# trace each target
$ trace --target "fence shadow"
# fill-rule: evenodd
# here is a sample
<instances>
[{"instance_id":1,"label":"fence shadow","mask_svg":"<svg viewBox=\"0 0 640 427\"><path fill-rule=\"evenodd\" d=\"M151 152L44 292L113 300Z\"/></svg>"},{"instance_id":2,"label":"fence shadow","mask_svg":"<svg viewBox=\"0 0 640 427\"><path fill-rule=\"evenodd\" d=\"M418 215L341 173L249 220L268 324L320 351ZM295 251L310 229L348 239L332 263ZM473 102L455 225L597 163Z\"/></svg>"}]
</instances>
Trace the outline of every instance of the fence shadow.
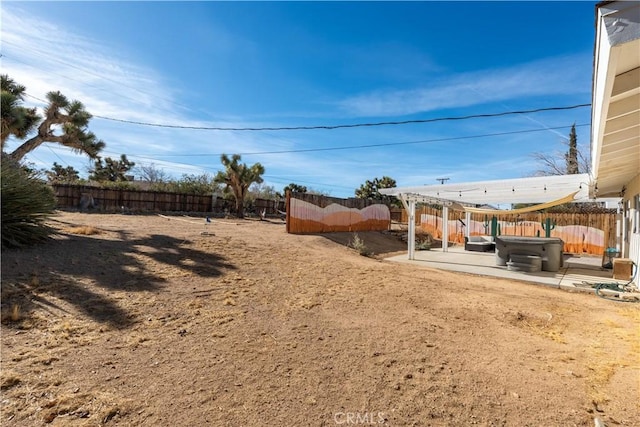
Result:
<instances>
[{"instance_id":1,"label":"fence shadow","mask_svg":"<svg viewBox=\"0 0 640 427\"><path fill-rule=\"evenodd\" d=\"M363 245L363 249L377 256L383 256L405 250L406 252L407 246L396 234L390 232L374 231L366 231L362 232L343 232L315 233L315 234L338 244L352 248L355 235L360 240Z\"/></svg>"},{"instance_id":2,"label":"fence shadow","mask_svg":"<svg viewBox=\"0 0 640 427\"><path fill-rule=\"evenodd\" d=\"M106 239L94 236L63 235L59 238L38 246L19 250L7 250L2 253L2 277L1 300L2 311L5 315L15 305L20 306L22 312L29 312L38 308L48 310L63 309L55 303L56 299L65 301L95 321L119 328L131 326L133 316L109 295L109 291L141 292L159 290L170 283L174 286L189 285L189 277L218 277L224 270L235 269L222 255L193 248L191 241L164 235L152 235L133 239L128 233L120 233L119 239Z\"/></svg>"}]
</instances>

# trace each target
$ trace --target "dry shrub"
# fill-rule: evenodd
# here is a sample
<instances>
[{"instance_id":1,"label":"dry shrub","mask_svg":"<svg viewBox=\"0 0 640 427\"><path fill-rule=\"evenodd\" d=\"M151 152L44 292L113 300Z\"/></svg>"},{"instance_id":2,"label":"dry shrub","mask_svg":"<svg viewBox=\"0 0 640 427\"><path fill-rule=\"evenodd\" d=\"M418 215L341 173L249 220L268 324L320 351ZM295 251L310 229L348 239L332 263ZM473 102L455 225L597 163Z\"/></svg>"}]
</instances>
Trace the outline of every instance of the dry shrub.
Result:
<instances>
[{"instance_id":1,"label":"dry shrub","mask_svg":"<svg viewBox=\"0 0 640 427\"><path fill-rule=\"evenodd\" d=\"M365 256L371 256L372 254L367 247L364 242L357 233L353 233L352 239L349 243L349 246L357 251L360 255Z\"/></svg>"},{"instance_id":2,"label":"dry shrub","mask_svg":"<svg viewBox=\"0 0 640 427\"><path fill-rule=\"evenodd\" d=\"M594 403L605 403L610 401L610 397L608 393L607 387L616 370L620 367L618 358L610 358L602 348L602 344L594 343L587 349L591 356L588 363L584 364L587 370L586 383L587 393Z\"/></svg>"},{"instance_id":3,"label":"dry shrub","mask_svg":"<svg viewBox=\"0 0 640 427\"><path fill-rule=\"evenodd\" d=\"M194 299L187 304L187 307L190 309L195 309L195 310L203 308L204 306L203 302L199 299Z\"/></svg>"},{"instance_id":4,"label":"dry shrub","mask_svg":"<svg viewBox=\"0 0 640 427\"><path fill-rule=\"evenodd\" d=\"M626 306L627 307L620 308L618 311L619 314L623 316L629 318L632 323L636 324L640 322L640 311L636 307L632 307Z\"/></svg>"},{"instance_id":5,"label":"dry shrub","mask_svg":"<svg viewBox=\"0 0 640 427\"><path fill-rule=\"evenodd\" d=\"M11 309L7 313L3 313L2 318L2 323L16 323L22 320L23 318L20 304L11 304Z\"/></svg>"},{"instance_id":6,"label":"dry shrub","mask_svg":"<svg viewBox=\"0 0 640 427\"><path fill-rule=\"evenodd\" d=\"M13 304L10 314L10 317L11 321L15 322L20 321L22 317L20 307L18 304Z\"/></svg>"},{"instance_id":7,"label":"dry shrub","mask_svg":"<svg viewBox=\"0 0 640 427\"><path fill-rule=\"evenodd\" d=\"M14 386L18 385L21 381L19 377L13 372L3 372L1 375L0 385L0 389L2 390L6 390Z\"/></svg>"},{"instance_id":8,"label":"dry shrub","mask_svg":"<svg viewBox=\"0 0 640 427\"><path fill-rule=\"evenodd\" d=\"M63 231L70 234L83 235L91 235L102 234L101 230L95 227L91 226L81 225L83 226L78 226L64 229Z\"/></svg>"},{"instance_id":9,"label":"dry shrub","mask_svg":"<svg viewBox=\"0 0 640 427\"><path fill-rule=\"evenodd\" d=\"M557 323L554 316L550 313L542 313L538 315L518 311L517 313L513 314L513 319L511 323L516 326L521 327L540 336L547 338L562 344L566 344L566 341L563 335L563 327Z\"/></svg>"}]
</instances>

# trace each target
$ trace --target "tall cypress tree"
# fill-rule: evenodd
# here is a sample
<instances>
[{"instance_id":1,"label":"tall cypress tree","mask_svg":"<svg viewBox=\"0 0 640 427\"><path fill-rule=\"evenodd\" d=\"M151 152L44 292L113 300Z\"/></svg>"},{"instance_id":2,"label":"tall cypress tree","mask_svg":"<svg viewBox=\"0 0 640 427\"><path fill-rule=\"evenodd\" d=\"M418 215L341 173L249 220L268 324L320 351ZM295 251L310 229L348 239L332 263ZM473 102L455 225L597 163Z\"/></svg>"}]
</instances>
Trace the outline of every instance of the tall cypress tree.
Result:
<instances>
[{"instance_id":1,"label":"tall cypress tree","mask_svg":"<svg viewBox=\"0 0 640 427\"><path fill-rule=\"evenodd\" d=\"M578 156L577 141L577 137L574 123L572 126L569 137L569 151L565 154L566 168L566 174L578 174L579 172Z\"/></svg>"}]
</instances>

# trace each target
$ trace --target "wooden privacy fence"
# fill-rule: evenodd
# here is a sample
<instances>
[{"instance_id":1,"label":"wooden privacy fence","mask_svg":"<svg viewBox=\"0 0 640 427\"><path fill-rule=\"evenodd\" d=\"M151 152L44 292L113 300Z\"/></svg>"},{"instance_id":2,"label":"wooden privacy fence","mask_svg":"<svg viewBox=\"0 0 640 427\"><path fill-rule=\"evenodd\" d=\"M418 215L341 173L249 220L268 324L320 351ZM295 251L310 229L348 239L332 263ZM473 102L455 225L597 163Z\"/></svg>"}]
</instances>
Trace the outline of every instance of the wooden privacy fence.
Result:
<instances>
[{"instance_id":1,"label":"wooden privacy fence","mask_svg":"<svg viewBox=\"0 0 640 427\"><path fill-rule=\"evenodd\" d=\"M564 213L530 213L515 215L496 215L500 235L523 236L545 236L545 230L543 224L548 218L553 226L549 236L561 238L564 242L564 251L571 253L581 253L602 255L606 248L615 246L616 214L612 211L599 211L591 213ZM468 226L470 235L491 235L491 215L472 214L470 224L465 223L465 213L461 211L450 210L448 221L449 234L448 238L449 242L462 243ZM416 221L422 231L430 234L437 239L442 239L442 210L428 206L424 206L416 212ZM403 209L401 222L407 222L407 216Z\"/></svg>"},{"instance_id":2,"label":"wooden privacy fence","mask_svg":"<svg viewBox=\"0 0 640 427\"><path fill-rule=\"evenodd\" d=\"M295 234L354 231L375 231L388 230L390 226L390 211L386 205L377 203L373 200L361 199L342 199L304 193L287 193L287 232Z\"/></svg>"},{"instance_id":3,"label":"wooden privacy fence","mask_svg":"<svg viewBox=\"0 0 640 427\"><path fill-rule=\"evenodd\" d=\"M220 213L232 211L234 206L232 201L210 195L204 195L124 189L62 184L53 184L52 187L56 196L57 207L61 209L92 209L102 212L119 212L123 210L134 212L187 212ZM277 215L285 209L285 202L261 199L255 199L249 212L254 211L258 213L265 211L267 215Z\"/></svg>"}]
</instances>

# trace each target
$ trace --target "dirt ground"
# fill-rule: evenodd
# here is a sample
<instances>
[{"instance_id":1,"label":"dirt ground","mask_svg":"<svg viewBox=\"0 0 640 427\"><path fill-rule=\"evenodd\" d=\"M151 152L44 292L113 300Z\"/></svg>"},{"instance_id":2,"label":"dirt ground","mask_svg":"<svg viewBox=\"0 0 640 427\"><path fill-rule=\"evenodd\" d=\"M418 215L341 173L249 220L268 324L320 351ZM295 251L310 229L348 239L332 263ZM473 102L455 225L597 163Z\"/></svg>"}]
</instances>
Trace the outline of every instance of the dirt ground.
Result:
<instances>
[{"instance_id":1,"label":"dirt ground","mask_svg":"<svg viewBox=\"0 0 640 427\"><path fill-rule=\"evenodd\" d=\"M573 293L514 281L441 271L384 261L383 254L404 250L406 245L388 233L358 233L375 257L365 257L344 245L353 237L348 233L328 235L288 235L281 221L217 220L208 225L200 218L62 213L50 223L62 232L55 240L39 247L2 252L1 426L291 426L379 425L398 426L593 426L596 417L607 425L640 426L640 305L611 302L586 293Z\"/></svg>"}]
</instances>

